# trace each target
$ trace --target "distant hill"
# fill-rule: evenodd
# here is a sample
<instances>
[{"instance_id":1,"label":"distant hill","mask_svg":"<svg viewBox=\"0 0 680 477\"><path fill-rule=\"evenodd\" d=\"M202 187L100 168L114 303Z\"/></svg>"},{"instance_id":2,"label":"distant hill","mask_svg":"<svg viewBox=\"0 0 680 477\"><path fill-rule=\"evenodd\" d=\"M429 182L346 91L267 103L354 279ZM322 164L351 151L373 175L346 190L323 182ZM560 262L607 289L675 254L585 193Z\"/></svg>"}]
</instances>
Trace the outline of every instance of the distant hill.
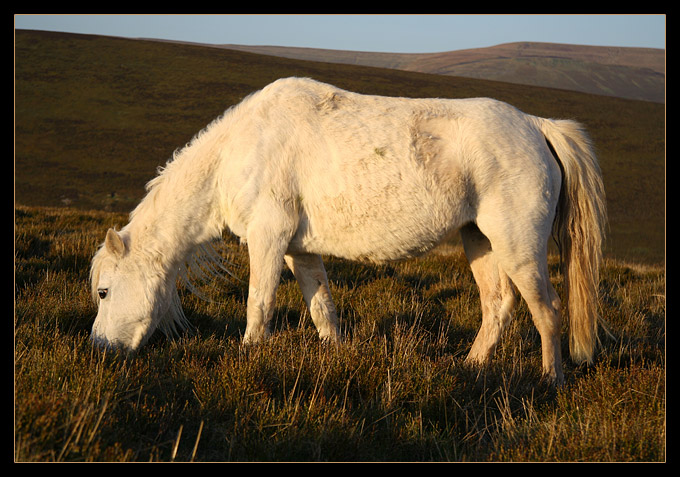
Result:
<instances>
[{"instance_id":1,"label":"distant hill","mask_svg":"<svg viewBox=\"0 0 680 477\"><path fill-rule=\"evenodd\" d=\"M563 89L603 95L657 102L665 102L665 50L646 48L627 48L528 42L502 44L491 47L434 53L416 54L381 53L270 46L214 45L219 47L289 58L378 67L490 80Z\"/></svg>"},{"instance_id":2,"label":"distant hill","mask_svg":"<svg viewBox=\"0 0 680 477\"><path fill-rule=\"evenodd\" d=\"M122 211L131 211L145 193L144 185L179 147L231 105L278 78L292 76L309 77L360 93L390 96L459 98L488 96L505 101L532 115L577 119L585 125L592 136L603 171L610 221L607 253L618 258L659 263L665 257L665 108L663 104L502 82L344 64L296 60L227 49L91 35L19 30L15 31L14 146L14 195L17 204Z\"/></svg>"}]
</instances>

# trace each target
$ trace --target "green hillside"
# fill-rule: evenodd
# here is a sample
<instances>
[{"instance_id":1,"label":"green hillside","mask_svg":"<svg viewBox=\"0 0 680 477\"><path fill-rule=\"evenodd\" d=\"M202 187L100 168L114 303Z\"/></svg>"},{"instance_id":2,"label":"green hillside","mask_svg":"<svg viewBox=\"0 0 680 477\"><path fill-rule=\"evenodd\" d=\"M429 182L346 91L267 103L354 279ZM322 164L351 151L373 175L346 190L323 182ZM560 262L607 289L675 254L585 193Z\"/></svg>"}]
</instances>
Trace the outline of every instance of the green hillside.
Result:
<instances>
[{"instance_id":1,"label":"green hillside","mask_svg":"<svg viewBox=\"0 0 680 477\"><path fill-rule=\"evenodd\" d=\"M456 98L486 96L506 101L533 115L577 119L587 126L596 144L605 179L610 217L609 254L623 259L658 263L664 259L665 195L665 107L658 104L505 83L358 66L309 62L199 46L95 36L31 31L15 31L15 203L129 212L144 194L144 185L155 173L156 167L165 163L175 149L182 146L206 124L249 93L283 76L307 76L361 93L396 96Z\"/></svg>"}]
</instances>

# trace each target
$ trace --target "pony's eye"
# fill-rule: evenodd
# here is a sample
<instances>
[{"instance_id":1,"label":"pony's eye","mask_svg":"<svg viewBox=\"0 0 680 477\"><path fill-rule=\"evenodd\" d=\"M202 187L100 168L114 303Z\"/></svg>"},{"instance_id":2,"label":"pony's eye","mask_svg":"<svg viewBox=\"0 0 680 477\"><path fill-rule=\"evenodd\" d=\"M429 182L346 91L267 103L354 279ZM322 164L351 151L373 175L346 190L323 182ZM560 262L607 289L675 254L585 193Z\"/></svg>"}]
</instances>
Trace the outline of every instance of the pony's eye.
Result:
<instances>
[{"instance_id":1,"label":"pony's eye","mask_svg":"<svg viewBox=\"0 0 680 477\"><path fill-rule=\"evenodd\" d=\"M98 294L100 298L101 299L105 299L108 293L108 288L102 288L98 289Z\"/></svg>"}]
</instances>

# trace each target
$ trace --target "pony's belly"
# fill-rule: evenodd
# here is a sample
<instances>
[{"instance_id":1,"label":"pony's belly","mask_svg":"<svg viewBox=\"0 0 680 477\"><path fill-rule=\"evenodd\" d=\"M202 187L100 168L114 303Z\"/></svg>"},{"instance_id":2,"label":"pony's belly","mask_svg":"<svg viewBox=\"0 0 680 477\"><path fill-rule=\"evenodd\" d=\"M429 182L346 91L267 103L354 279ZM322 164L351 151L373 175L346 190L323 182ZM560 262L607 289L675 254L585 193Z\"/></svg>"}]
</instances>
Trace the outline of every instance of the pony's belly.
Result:
<instances>
[{"instance_id":1,"label":"pony's belly","mask_svg":"<svg viewBox=\"0 0 680 477\"><path fill-rule=\"evenodd\" d=\"M354 260L366 260L374 262L382 262L403 259L420 255L430 250L455 229L459 228L462 223L449 215L444 219L440 211L421 212L420 214L410 213L386 213L382 216L345 218L341 216L327 217L320 221L306 216L301 217L299 228L289 246L289 251L293 253L310 253L334 256Z\"/></svg>"}]
</instances>

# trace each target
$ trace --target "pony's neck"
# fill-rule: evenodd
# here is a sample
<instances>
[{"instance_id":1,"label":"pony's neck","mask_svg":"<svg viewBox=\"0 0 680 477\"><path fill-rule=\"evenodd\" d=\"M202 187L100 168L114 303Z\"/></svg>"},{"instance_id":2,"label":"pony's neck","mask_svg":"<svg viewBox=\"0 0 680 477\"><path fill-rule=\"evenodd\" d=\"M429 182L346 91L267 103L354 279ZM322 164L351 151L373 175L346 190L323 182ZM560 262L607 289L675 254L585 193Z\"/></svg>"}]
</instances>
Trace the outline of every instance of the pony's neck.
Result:
<instances>
[{"instance_id":1,"label":"pony's neck","mask_svg":"<svg viewBox=\"0 0 680 477\"><path fill-rule=\"evenodd\" d=\"M130 222L126 228L130 231L132 244L160 255L173 267L182 263L197 246L219 236L224 226L220 211L216 177L217 173L217 154L196 138L192 143L179 152L154 179L147 184L148 194L131 214Z\"/></svg>"}]
</instances>

